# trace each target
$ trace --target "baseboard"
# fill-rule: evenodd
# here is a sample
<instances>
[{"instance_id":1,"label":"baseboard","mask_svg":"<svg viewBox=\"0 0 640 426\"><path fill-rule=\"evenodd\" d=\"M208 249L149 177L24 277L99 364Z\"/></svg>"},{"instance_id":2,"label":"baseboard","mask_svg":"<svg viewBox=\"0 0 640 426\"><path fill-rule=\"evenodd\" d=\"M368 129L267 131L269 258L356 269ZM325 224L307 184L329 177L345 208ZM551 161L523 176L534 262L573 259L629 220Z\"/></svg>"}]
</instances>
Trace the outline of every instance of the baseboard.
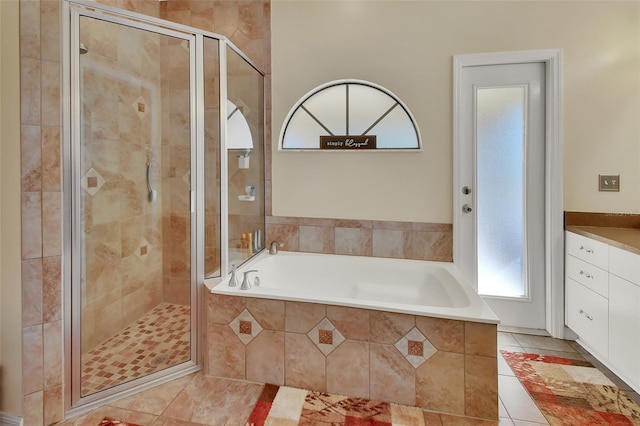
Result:
<instances>
[{"instance_id":1,"label":"baseboard","mask_svg":"<svg viewBox=\"0 0 640 426\"><path fill-rule=\"evenodd\" d=\"M23 425L22 418L5 413L0 412L0 426L21 426Z\"/></svg>"}]
</instances>

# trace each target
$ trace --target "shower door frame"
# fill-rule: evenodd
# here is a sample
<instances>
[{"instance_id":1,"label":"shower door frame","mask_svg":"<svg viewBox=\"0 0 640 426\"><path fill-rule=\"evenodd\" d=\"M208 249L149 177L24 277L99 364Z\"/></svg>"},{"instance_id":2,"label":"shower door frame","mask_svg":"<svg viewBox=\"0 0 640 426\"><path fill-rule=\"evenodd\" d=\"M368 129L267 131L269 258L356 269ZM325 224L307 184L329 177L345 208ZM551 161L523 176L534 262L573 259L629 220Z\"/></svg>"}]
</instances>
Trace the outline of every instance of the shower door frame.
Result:
<instances>
[{"instance_id":1,"label":"shower door frame","mask_svg":"<svg viewBox=\"0 0 640 426\"><path fill-rule=\"evenodd\" d=\"M63 182L64 189L63 202L63 277L65 384L64 399L65 417L82 413L115 399L136 393L173 379L203 369L206 324L206 303L204 238L205 220L205 174L204 69L204 38L215 39L218 43L219 98L220 224L220 274L225 277L229 272L228 257L228 158L226 145L227 47L233 50L262 76L262 90L264 94L264 74L246 55L224 36L141 14L98 4L87 0L63 0L61 9L62 35L61 58L62 62ZM191 325L191 360L83 397L81 393L81 365L80 330L81 298L71 296L80 287L81 262L72 262L81 257L81 213L79 199L82 190L79 177L80 143L80 130L79 27L80 15L159 34L187 40L190 46L190 89L191 175L190 179L191 221L191 268L190 289ZM263 96L263 115L266 115L265 100ZM263 127L263 144L267 132Z\"/></svg>"}]
</instances>

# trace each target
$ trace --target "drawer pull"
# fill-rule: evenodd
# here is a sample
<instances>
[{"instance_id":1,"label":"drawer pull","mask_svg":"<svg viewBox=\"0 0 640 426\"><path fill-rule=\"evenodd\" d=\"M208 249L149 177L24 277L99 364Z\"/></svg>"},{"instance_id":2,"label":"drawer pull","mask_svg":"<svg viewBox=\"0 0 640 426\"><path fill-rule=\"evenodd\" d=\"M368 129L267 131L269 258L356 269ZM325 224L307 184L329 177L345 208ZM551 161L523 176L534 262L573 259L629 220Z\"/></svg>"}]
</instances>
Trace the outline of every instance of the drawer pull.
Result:
<instances>
[{"instance_id":1,"label":"drawer pull","mask_svg":"<svg viewBox=\"0 0 640 426\"><path fill-rule=\"evenodd\" d=\"M590 274L582 270L578 273L588 279L593 279L593 275Z\"/></svg>"},{"instance_id":2,"label":"drawer pull","mask_svg":"<svg viewBox=\"0 0 640 426\"><path fill-rule=\"evenodd\" d=\"M579 313L588 319L588 320L593 321L593 317L585 312L583 309L580 309Z\"/></svg>"},{"instance_id":3,"label":"drawer pull","mask_svg":"<svg viewBox=\"0 0 640 426\"><path fill-rule=\"evenodd\" d=\"M578 249L585 251L587 253L593 253L593 249L585 248L584 246L580 246L580 248Z\"/></svg>"}]
</instances>

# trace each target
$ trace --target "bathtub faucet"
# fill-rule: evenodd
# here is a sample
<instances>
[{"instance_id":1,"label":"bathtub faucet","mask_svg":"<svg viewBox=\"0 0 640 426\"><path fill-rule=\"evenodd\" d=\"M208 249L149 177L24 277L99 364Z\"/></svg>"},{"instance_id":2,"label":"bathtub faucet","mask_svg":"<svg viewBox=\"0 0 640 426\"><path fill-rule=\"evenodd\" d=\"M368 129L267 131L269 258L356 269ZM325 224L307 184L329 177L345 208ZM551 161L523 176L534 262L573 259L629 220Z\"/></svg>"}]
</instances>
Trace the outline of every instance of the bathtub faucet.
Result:
<instances>
[{"instance_id":1,"label":"bathtub faucet","mask_svg":"<svg viewBox=\"0 0 640 426\"><path fill-rule=\"evenodd\" d=\"M278 248L281 247L279 248L283 247L283 243L281 243L277 241L272 241L270 245L269 254L272 255L276 255L278 252Z\"/></svg>"},{"instance_id":2,"label":"bathtub faucet","mask_svg":"<svg viewBox=\"0 0 640 426\"><path fill-rule=\"evenodd\" d=\"M243 290L249 290L251 287L251 285L249 281L249 274L253 272L259 272L256 270L250 270L244 272L244 276L240 289Z\"/></svg>"},{"instance_id":3,"label":"bathtub faucet","mask_svg":"<svg viewBox=\"0 0 640 426\"><path fill-rule=\"evenodd\" d=\"M234 264L233 263L232 268L231 276L229 280L228 286L232 287L236 287L238 284L237 278L236 275L236 265Z\"/></svg>"}]
</instances>

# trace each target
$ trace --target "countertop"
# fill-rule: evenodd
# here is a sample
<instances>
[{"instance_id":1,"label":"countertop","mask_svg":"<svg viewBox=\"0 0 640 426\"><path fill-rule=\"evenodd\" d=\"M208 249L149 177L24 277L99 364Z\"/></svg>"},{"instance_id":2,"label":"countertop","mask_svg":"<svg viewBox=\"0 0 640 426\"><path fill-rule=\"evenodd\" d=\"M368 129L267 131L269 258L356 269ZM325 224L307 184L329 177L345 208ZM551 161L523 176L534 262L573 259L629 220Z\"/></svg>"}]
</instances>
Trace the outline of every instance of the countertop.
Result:
<instances>
[{"instance_id":1,"label":"countertop","mask_svg":"<svg viewBox=\"0 0 640 426\"><path fill-rule=\"evenodd\" d=\"M567 226L565 230L591 238L595 240L603 242L615 247L640 255L640 228L603 227L595 226Z\"/></svg>"}]
</instances>

